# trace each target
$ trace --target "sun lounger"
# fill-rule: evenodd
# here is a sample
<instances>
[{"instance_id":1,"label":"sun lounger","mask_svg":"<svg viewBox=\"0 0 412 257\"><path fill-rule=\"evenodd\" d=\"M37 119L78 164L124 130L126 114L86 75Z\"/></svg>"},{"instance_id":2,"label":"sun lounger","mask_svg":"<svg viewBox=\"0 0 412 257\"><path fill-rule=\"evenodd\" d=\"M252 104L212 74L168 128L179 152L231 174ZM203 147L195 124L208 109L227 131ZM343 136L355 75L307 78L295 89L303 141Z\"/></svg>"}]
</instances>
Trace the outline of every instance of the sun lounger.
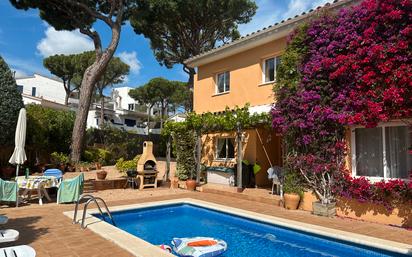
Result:
<instances>
[{"instance_id":1,"label":"sun lounger","mask_svg":"<svg viewBox=\"0 0 412 257\"><path fill-rule=\"evenodd\" d=\"M37 255L36 254L35 250L31 247L27 245L18 245L20 246L15 246L3 248L0 248L0 257L34 257Z\"/></svg>"},{"instance_id":2,"label":"sun lounger","mask_svg":"<svg viewBox=\"0 0 412 257\"><path fill-rule=\"evenodd\" d=\"M4 215L0 215L0 225L6 224L8 221L8 217Z\"/></svg>"},{"instance_id":3,"label":"sun lounger","mask_svg":"<svg viewBox=\"0 0 412 257\"><path fill-rule=\"evenodd\" d=\"M19 237L19 232L16 230L10 229L6 229L4 230L0 230L0 243L11 242L16 241Z\"/></svg>"}]
</instances>

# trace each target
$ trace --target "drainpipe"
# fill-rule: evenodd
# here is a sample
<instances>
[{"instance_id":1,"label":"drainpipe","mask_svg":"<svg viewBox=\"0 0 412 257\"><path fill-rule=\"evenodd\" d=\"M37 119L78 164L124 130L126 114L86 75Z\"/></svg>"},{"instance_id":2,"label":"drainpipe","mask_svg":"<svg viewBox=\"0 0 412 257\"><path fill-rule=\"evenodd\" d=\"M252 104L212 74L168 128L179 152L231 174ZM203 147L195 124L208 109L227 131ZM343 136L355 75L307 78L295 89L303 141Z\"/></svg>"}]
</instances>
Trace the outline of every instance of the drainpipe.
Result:
<instances>
[{"instance_id":1,"label":"drainpipe","mask_svg":"<svg viewBox=\"0 0 412 257\"><path fill-rule=\"evenodd\" d=\"M242 178L242 139L240 123L241 122L237 122L237 134L236 138L237 142L237 192L241 192L243 191Z\"/></svg>"}]
</instances>

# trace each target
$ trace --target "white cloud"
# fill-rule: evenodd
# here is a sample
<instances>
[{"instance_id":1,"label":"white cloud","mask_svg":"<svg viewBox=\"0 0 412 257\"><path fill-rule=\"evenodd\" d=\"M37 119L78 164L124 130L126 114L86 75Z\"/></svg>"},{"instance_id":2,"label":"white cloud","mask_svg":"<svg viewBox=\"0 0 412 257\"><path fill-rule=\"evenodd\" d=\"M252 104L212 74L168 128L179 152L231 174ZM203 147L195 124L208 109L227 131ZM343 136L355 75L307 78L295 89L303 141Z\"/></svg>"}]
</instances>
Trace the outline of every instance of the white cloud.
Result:
<instances>
[{"instance_id":1,"label":"white cloud","mask_svg":"<svg viewBox=\"0 0 412 257\"><path fill-rule=\"evenodd\" d=\"M42 57L47 57L51 55L60 54L71 54L80 53L86 51L93 50L94 48L93 42L86 36L80 33L78 30L74 31L56 31L53 27L48 27L45 32L45 37L39 41L37 45L37 49Z\"/></svg>"},{"instance_id":2,"label":"white cloud","mask_svg":"<svg viewBox=\"0 0 412 257\"><path fill-rule=\"evenodd\" d=\"M125 51L118 53L118 56L122 61L130 66L130 69L131 73L138 74L139 74L140 70L142 67L141 63L138 59L137 57L137 53L134 51L130 52Z\"/></svg>"},{"instance_id":3,"label":"white cloud","mask_svg":"<svg viewBox=\"0 0 412 257\"><path fill-rule=\"evenodd\" d=\"M256 31L280 21L294 16L300 14L318 6L322 6L328 2L330 2L333 0L316 0L312 1L304 0L287 0L285 4L280 1L266 0L257 0L258 9L256 14L253 18L251 22L244 24L239 25L239 30L243 36L244 35Z\"/></svg>"}]
</instances>

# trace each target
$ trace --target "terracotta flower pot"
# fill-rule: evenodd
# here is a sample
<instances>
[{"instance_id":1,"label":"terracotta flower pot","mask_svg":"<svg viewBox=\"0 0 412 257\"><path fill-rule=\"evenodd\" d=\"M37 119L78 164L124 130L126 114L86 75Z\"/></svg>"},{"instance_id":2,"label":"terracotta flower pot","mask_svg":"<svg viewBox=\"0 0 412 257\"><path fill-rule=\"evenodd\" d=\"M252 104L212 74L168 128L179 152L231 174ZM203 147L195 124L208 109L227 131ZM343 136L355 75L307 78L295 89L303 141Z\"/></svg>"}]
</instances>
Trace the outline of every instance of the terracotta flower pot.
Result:
<instances>
[{"instance_id":1,"label":"terracotta flower pot","mask_svg":"<svg viewBox=\"0 0 412 257\"><path fill-rule=\"evenodd\" d=\"M171 188L178 188L179 184L179 179L177 177L173 177L171 180Z\"/></svg>"},{"instance_id":2,"label":"terracotta flower pot","mask_svg":"<svg viewBox=\"0 0 412 257\"><path fill-rule=\"evenodd\" d=\"M96 162L95 165L96 170L100 170L102 168L102 164L100 162Z\"/></svg>"},{"instance_id":3,"label":"terracotta flower pot","mask_svg":"<svg viewBox=\"0 0 412 257\"><path fill-rule=\"evenodd\" d=\"M191 179L187 179L189 180L186 180L186 186L187 190L192 191L194 191L196 188L196 180Z\"/></svg>"},{"instance_id":4,"label":"terracotta flower pot","mask_svg":"<svg viewBox=\"0 0 412 257\"><path fill-rule=\"evenodd\" d=\"M107 176L107 172L105 170L101 170L96 172L97 178L99 180L105 180L106 176Z\"/></svg>"},{"instance_id":5,"label":"terracotta flower pot","mask_svg":"<svg viewBox=\"0 0 412 257\"><path fill-rule=\"evenodd\" d=\"M295 210L298 208L300 200L300 196L297 194L291 194L287 193L285 194L284 195L284 201L285 207L286 209Z\"/></svg>"}]
</instances>

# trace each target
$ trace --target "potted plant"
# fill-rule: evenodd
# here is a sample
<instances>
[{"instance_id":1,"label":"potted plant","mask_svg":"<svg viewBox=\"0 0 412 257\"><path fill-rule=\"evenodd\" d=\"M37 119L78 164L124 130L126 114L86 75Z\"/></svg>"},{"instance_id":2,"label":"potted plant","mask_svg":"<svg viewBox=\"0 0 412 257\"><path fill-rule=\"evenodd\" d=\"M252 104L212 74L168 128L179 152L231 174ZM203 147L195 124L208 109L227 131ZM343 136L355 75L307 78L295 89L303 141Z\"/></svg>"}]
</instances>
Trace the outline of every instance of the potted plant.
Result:
<instances>
[{"instance_id":1,"label":"potted plant","mask_svg":"<svg viewBox=\"0 0 412 257\"><path fill-rule=\"evenodd\" d=\"M191 171L191 175L189 179L187 179L185 183L186 185L186 189L190 191L195 191L196 187L196 183L197 184L195 179L193 179L193 171Z\"/></svg>"},{"instance_id":2,"label":"potted plant","mask_svg":"<svg viewBox=\"0 0 412 257\"><path fill-rule=\"evenodd\" d=\"M69 162L69 158L67 154L57 152L53 152L50 156L51 163L57 168L64 172L66 170L66 166Z\"/></svg>"},{"instance_id":3,"label":"potted plant","mask_svg":"<svg viewBox=\"0 0 412 257\"><path fill-rule=\"evenodd\" d=\"M97 180L105 180L105 179L107 175L107 170L106 172L103 168L102 170L98 170L96 173L97 177Z\"/></svg>"},{"instance_id":4,"label":"potted plant","mask_svg":"<svg viewBox=\"0 0 412 257\"><path fill-rule=\"evenodd\" d=\"M77 169L81 172L84 172L89 171L89 165L90 167L89 163L85 162L81 162L77 165Z\"/></svg>"},{"instance_id":5,"label":"potted plant","mask_svg":"<svg viewBox=\"0 0 412 257\"><path fill-rule=\"evenodd\" d=\"M290 170L286 172L284 179L283 189L284 193L283 197L284 199L284 205L286 209L296 210L298 208L300 201L302 194L303 196L304 189L302 185L302 180L298 173Z\"/></svg>"}]
</instances>

